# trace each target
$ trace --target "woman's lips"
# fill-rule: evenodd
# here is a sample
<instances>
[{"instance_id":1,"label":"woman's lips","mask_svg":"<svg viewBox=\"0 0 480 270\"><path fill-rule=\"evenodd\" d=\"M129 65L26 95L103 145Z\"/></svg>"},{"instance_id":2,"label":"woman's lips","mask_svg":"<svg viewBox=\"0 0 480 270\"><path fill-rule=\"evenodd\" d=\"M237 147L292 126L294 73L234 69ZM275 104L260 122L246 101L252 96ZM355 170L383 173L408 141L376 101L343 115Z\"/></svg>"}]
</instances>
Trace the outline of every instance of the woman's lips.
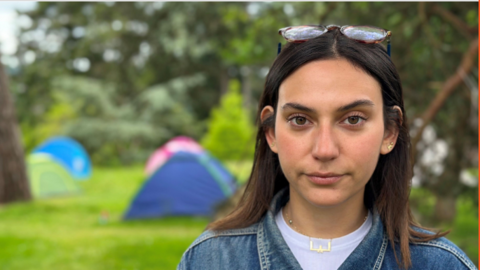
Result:
<instances>
[{"instance_id":1,"label":"woman's lips","mask_svg":"<svg viewBox=\"0 0 480 270\"><path fill-rule=\"evenodd\" d=\"M306 174L310 181L315 184L318 185L331 185L339 181L343 176L344 175L332 174Z\"/></svg>"}]
</instances>

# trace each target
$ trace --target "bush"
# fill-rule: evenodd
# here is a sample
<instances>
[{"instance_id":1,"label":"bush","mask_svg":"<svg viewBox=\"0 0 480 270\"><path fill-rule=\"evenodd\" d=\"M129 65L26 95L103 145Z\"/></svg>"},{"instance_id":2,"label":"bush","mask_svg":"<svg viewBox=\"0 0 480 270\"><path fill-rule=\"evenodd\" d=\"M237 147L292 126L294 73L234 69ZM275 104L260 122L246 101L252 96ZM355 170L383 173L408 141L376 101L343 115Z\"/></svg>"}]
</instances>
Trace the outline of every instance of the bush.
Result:
<instances>
[{"instance_id":1,"label":"bush","mask_svg":"<svg viewBox=\"0 0 480 270\"><path fill-rule=\"evenodd\" d=\"M253 157L255 143L254 138L254 128L249 119L247 111L242 106L242 96L240 93L240 83L236 80L230 81L228 92L222 97L220 106L212 110L208 124L208 131L201 141L202 146L213 154L214 156L223 161L230 160L239 160L252 159Z\"/></svg>"}]
</instances>

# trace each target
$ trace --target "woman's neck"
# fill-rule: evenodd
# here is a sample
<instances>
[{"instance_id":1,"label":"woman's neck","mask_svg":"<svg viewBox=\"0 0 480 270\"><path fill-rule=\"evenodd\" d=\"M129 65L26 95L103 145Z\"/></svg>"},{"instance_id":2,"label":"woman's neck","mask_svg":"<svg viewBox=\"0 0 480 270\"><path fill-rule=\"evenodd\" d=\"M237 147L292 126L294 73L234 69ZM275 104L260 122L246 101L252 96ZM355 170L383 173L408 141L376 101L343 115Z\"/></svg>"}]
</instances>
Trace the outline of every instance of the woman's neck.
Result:
<instances>
[{"instance_id":1,"label":"woman's neck","mask_svg":"<svg viewBox=\"0 0 480 270\"><path fill-rule=\"evenodd\" d=\"M283 209L283 216L286 222L291 228L304 235L315 238L331 239L344 236L358 229L364 222L369 212L363 204L363 195L361 200L352 201L348 201L336 206L316 206L301 198L292 197L292 192L290 200ZM288 220L292 220L291 224Z\"/></svg>"}]
</instances>

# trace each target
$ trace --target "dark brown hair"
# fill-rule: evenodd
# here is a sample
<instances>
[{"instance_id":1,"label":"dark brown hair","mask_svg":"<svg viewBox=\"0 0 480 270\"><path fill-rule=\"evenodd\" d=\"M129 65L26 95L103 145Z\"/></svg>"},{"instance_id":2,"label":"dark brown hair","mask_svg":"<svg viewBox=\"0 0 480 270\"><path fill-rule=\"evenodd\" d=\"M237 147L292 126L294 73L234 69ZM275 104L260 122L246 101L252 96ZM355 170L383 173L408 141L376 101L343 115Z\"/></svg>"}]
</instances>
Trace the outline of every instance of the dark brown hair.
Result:
<instances>
[{"instance_id":1,"label":"dark brown hair","mask_svg":"<svg viewBox=\"0 0 480 270\"><path fill-rule=\"evenodd\" d=\"M261 122L260 113L264 107L270 105L276 110L277 106L279 86L289 75L302 66L313 61L333 59L345 59L374 78L380 83L382 92L384 123L386 129L394 127L398 128L399 134L395 147L389 154L380 156L378 163L372 176L366 185L364 200L365 206L370 209L375 206L384 225L399 266L407 269L411 264L409 246L409 242L419 242L428 241L443 236L448 233L427 234L416 231L412 227L421 227L413 218L408 202L411 185L410 141L405 112L402 117L392 106L399 106L404 113L404 107L401 82L395 67L384 48L378 44L363 44L345 37L336 29L304 43L288 43L275 60L267 76L264 90L260 99L257 116L258 130L256 140L256 146L252 171L242 198L234 211L226 217L211 224L207 228L213 230L221 230L246 227L259 221L269 208L273 196L280 190L289 185L280 167L278 156L271 151L266 140L265 132L270 128L275 128L275 114ZM395 243L400 246L401 264L398 258L395 249Z\"/></svg>"}]
</instances>

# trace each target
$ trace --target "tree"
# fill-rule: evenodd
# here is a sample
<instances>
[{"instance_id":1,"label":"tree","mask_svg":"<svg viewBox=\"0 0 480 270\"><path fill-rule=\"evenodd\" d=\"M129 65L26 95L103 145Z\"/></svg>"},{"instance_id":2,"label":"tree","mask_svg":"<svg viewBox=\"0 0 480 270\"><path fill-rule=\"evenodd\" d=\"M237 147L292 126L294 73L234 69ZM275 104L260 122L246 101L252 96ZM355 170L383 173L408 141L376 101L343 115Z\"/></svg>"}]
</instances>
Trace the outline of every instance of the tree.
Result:
<instances>
[{"instance_id":1,"label":"tree","mask_svg":"<svg viewBox=\"0 0 480 270\"><path fill-rule=\"evenodd\" d=\"M449 209L455 209L455 198L473 189L460 183L458 172L477 166L478 146L478 133L476 125L464 125L465 110L478 111L478 104L472 101L479 90L466 86L466 81L478 82L478 70L472 68L457 72L462 56L471 60L467 66L476 67L478 63L475 54L465 52L475 51L478 28L478 2L411 3L354 2L276 3L270 2L254 3L143 3L109 2L103 3L41 2L36 10L22 14L32 19L32 24L19 32L20 45L16 55L21 63L18 73L13 77L17 111L22 128L27 130L44 124L44 119L60 108L52 92L54 78L63 75L88 77L110 85L114 89L109 98L116 107L131 106L133 112L149 110L142 101L132 105L132 100L138 100L146 89L201 72L205 79L203 83L191 86L180 103L200 122L208 118L210 109L218 103L222 93L226 93L231 79L240 80L244 102L248 108L255 108L263 87L265 76L276 55L278 42L286 43L277 33L280 27L309 23L349 25L362 24L374 25L392 31L392 60L401 76L406 111L414 140L414 150L423 155L429 151L426 140L417 140L423 136L422 125L433 129L438 141L446 142L449 156L438 162L437 166L423 165L418 162L423 157L416 155L416 175L421 185L435 193L440 206L444 197L449 199ZM101 123L101 115L88 115L88 110L83 110L76 116ZM32 148L35 138L29 137L26 147ZM143 144L137 148L145 150L153 144ZM94 136L85 129L84 139ZM121 150L108 152L114 156ZM34 54L35 62L27 61ZM440 102L430 102L437 96ZM155 143L163 143L163 137ZM476 120L469 114L469 120Z\"/></svg>"},{"instance_id":2,"label":"tree","mask_svg":"<svg viewBox=\"0 0 480 270\"><path fill-rule=\"evenodd\" d=\"M15 112L8 85L8 80L3 66L0 62L0 150L0 203L8 203L16 201L25 201L31 199L29 184L27 176L23 150L21 143L21 137L18 126L16 121Z\"/></svg>"},{"instance_id":3,"label":"tree","mask_svg":"<svg viewBox=\"0 0 480 270\"><path fill-rule=\"evenodd\" d=\"M253 126L250 122L247 111L242 106L242 97L240 93L240 83L235 80L231 80L228 92L222 97L220 107L212 109L211 115L208 126L208 132L200 143L215 156L223 161L252 159L254 150L254 130Z\"/></svg>"},{"instance_id":4,"label":"tree","mask_svg":"<svg viewBox=\"0 0 480 270\"><path fill-rule=\"evenodd\" d=\"M478 155L478 104L477 100L478 92L478 73L477 69L477 83L468 83L476 78L471 76L473 66L478 66L478 16L477 9L467 9L467 5L454 6L450 3L445 5L437 3L418 3L419 22L423 27L427 44L431 49L431 53L437 60L430 64L431 70L423 73L431 81L422 94L430 94L429 102L415 108L423 108L423 112L419 112L416 116L418 125L413 129L412 144L413 158L420 161L432 148L426 140L421 140L425 127L430 126L434 134L440 138L435 141L445 142L448 153L444 160L432 166L426 166L420 162L415 162L417 171L422 178L422 185L431 191L436 197L434 217L435 221L453 221L456 215L456 206L457 198L462 194L471 193L472 188L460 183L460 174L470 168L478 166L476 159ZM478 195L475 191L473 201L478 201ZM454 54L458 59L450 59ZM412 91L410 95L414 94L419 91Z\"/></svg>"},{"instance_id":5,"label":"tree","mask_svg":"<svg viewBox=\"0 0 480 270\"><path fill-rule=\"evenodd\" d=\"M115 89L112 84L83 76L74 76L66 75L57 77L53 81L51 90L56 104L51 107L39 128L32 130L39 137L43 137L46 133L70 136L81 142L91 156L93 164L110 165L119 165L145 161L152 152L156 148L173 137L180 135L195 137L202 133L205 124L197 120L186 104L186 95L190 87L201 85L204 79L201 73L193 76L177 78L165 83L152 86L144 90L135 98L126 103L115 104Z\"/></svg>"}]
</instances>

